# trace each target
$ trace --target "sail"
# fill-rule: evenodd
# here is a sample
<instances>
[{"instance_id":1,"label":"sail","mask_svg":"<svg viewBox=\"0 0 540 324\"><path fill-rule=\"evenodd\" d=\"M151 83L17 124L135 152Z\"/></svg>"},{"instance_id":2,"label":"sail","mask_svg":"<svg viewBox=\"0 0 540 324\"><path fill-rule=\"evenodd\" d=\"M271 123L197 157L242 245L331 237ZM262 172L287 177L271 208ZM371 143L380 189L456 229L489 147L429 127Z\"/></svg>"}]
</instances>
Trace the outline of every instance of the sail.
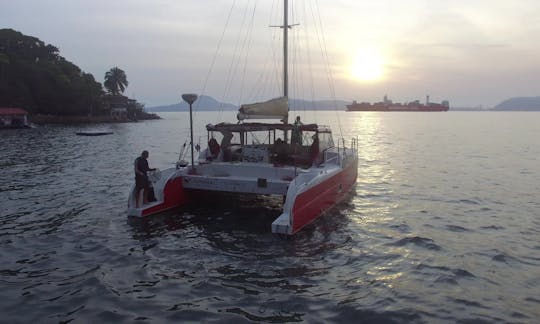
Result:
<instances>
[{"instance_id":1,"label":"sail","mask_svg":"<svg viewBox=\"0 0 540 324\"><path fill-rule=\"evenodd\" d=\"M239 112L237 116L238 120L251 119L275 119L286 120L288 115L288 97L280 97L263 102L250 104L245 104L240 106Z\"/></svg>"}]
</instances>

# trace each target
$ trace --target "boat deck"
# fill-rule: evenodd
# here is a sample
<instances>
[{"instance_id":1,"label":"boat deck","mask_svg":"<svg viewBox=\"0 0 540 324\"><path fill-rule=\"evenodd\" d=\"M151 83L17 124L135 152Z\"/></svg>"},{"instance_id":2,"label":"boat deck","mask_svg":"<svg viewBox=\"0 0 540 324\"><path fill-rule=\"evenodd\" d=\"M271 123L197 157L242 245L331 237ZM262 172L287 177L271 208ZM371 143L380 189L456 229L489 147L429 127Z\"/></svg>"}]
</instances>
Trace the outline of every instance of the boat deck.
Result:
<instances>
[{"instance_id":1,"label":"boat deck","mask_svg":"<svg viewBox=\"0 0 540 324\"><path fill-rule=\"evenodd\" d=\"M271 164L263 163L248 163L244 162L236 163L219 163L205 164L197 166L194 174L188 174L183 176L183 186L187 189L194 189L216 191L235 192L239 192L259 194L267 194L286 195L289 184L298 174L310 171L289 166L277 167Z\"/></svg>"}]
</instances>

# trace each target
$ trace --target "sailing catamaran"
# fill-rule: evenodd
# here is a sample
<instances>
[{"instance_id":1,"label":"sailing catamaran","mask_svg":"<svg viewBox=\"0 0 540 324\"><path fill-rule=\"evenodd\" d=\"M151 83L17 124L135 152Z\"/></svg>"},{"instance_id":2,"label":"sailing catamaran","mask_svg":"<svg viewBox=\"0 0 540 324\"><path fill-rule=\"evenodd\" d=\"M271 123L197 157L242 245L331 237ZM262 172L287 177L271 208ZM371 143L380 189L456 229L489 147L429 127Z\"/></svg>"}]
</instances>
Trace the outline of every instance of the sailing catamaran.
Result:
<instances>
[{"instance_id":1,"label":"sailing catamaran","mask_svg":"<svg viewBox=\"0 0 540 324\"><path fill-rule=\"evenodd\" d=\"M186 204L206 193L213 192L266 195L275 195L284 197L282 214L271 224L272 232L291 235L303 228L346 197L356 183L358 166L357 141L354 137L346 148L344 139L334 143L330 127L316 124L288 123L288 30L291 26L288 22L288 1L284 0L283 43L283 96L264 102L241 106L237 115L238 123L224 123L206 125L208 147L199 153L198 162L194 161L193 146L193 126L191 121L191 163L179 160L176 167L161 171L161 178L153 184L156 201L135 209L135 191L133 187L128 200L128 216L144 217ZM190 117L192 104L196 99L197 95L183 95L184 100L190 104ZM272 119L276 122L246 122L251 119Z\"/></svg>"}]
</instances>

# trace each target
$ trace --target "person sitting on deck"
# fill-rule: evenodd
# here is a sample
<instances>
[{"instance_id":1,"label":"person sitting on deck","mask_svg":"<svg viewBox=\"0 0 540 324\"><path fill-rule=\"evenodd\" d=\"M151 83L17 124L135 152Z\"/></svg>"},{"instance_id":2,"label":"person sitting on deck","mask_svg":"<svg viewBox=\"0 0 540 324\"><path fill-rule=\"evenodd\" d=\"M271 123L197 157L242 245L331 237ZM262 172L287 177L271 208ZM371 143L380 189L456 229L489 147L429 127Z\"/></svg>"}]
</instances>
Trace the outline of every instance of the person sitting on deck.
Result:
<instances>
[{"instance_id":1,"label":"person sitting on deck","mask_svg":"<svg viewBox=\"0 0 540 324\"><path fill-rule=\"evenodd\" d=\"M284 164L288 162L289 162L290 156L289 158L288 145L280 138L278 138L274 143L274 145L272 149L274 156L274 162L278 164Z\"/></svg>"},{"instance_id":2,"label":"person sitting on deck","mask_svg":"<svg viewBox=\"0 0 540 324\"><path fill-rule=\"evenodd\" d=\"M224 131L221 131L223 138L221 142L221 152L219 158L218 156L218 160L224 161L226 162L231 161L232 157L232 153L229 149L230 144L231 146L231 141L233 137L233 136L232 132L226 130L222 130Z\"/></svg>"},{"instance_id":3,"label":"person sitting on deck","mask_svg":"<svg viewBox=\"0 0 540 324\"><path fill-rule=\"evenodd\" d=\"M217 158L220 152L220 146L215 138L212 137L209 141L208 143L208 147L210 154L210 156L207 156L206 159L209 160L213 160Z\"/></svg>"}]
</instances>

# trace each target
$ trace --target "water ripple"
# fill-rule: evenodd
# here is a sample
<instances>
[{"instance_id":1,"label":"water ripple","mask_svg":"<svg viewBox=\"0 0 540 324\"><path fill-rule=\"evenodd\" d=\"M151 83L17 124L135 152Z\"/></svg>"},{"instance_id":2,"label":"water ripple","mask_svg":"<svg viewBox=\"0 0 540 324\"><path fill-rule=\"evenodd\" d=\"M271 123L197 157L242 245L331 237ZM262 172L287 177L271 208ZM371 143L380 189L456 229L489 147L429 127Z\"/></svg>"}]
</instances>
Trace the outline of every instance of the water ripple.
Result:
<instances>
[{"instance_id":1,"label":"water ripple","mask_svg":"<svg viewBox=\"0 0 540 324\"><path fill-rule=\"evenodd\" d=\"M412 236L414 237L406 237L394 242L390 245L399 246L413 245L431 250L440 250L441 248L439 245L435 244L433 240L428 238L425 238L417 236Z\"/></svg>"},{"instance_id":2,"label":"water ripple","mask_svg":"<svg viewBox=\"0 0 540 324\"><path fill-rule=\"evenodd\" d=\"M456 114L346 114L343 129L358 137L361 149L358 184L352 197L291 239L270 234L270 224L281 213L281 199L247 197L231 207L230 199L214 200L212 206L188 206L146 219L125 218L126 196L132 181L132 160L144 149L150 149L150 165L164 169L179 156L178 140L190 135L183 126L187 116L183 113L170 113L165 120L102 126L115 132L113 136L92 139L73 136L77 130L96 126L62 126L2 132L4 153L0 158L3 175L0 180L0 269L2 322L104 322L108 323L157 322L297 322L456 323L533 322L540 317L538 292L540 257L538 207L540 146L522 139L540 138L538 114ZM214 115L202 113L195 120L202 128ZM502 143L509 149L505 154L500 148ZM205 139L206 131L194 135ZM497 125L505 124L504 133Z\"/></svg>"}]
</instances>

